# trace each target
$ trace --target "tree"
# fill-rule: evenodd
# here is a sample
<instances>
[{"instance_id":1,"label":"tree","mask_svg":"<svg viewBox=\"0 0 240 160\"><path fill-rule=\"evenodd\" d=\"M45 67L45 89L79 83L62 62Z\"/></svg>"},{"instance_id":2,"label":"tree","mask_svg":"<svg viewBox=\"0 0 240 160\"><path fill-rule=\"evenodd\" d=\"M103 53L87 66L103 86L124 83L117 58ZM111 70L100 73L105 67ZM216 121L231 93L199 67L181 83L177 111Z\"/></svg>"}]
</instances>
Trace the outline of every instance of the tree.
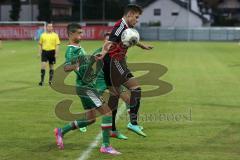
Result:
<instances>
[{"instance_id":1,"label":"tree","mask_svg":"<svg viewBox=\"0 0 240 160\"><path fill-rule=\"evenodd\" d=\"M207 6L209 8L211 8L216 9L219 4L221 1L222 0L210 0L212 1L207 0L203 0L203 1L206 7Z\"/></svg>"},{"instance_id":2,"label":"tree","mask_svg":"<svg viewBox=\"0 0 240 160\"><path fill-rule=\"evenodd\" d=\"M7 0L1 0L0 3L1 4L5 3Z\"/></svg>"},{"instance_id":3,"label":"tree","mask_svg":"<svg viewBox=\"0 0 240 160\"><path fill-rule=\"evenodd\" d=\"M233 9L220 9L218 6L225 1L221 0L210 0L212 1L206 0L202 0L203 3L202 3L201 7L205 8L205 12L206 11L210 9L211 11L210 15L212 20L213 20L212 26L235 26L240 24L239 20L234 18L234 15L232 18L232 14L237 14L235 10Z\"/></svg>"},{"instance_id":4,"label":"tree","mask_svg":"<svg viewBox=\"0 0 240 160\"><path fill-rule=\"evenodd\" d=\"M40 21L44 21L51 22L51 9L50 0L39 0L38 3L39 13L38 20Z\"/></svg>"},{"instance_id":5,"label":"tree","mask_svg":"<svg viewBox=\"0 0 240 160\"><path fill-rule=\"evenodd\" d=\"M11 0L11 4L12 8L10 12L10 16L11 20L16 21L18 21L19 17L19 14L21 10L21 4L20 0Z\"/></svg>"}]
</instances>

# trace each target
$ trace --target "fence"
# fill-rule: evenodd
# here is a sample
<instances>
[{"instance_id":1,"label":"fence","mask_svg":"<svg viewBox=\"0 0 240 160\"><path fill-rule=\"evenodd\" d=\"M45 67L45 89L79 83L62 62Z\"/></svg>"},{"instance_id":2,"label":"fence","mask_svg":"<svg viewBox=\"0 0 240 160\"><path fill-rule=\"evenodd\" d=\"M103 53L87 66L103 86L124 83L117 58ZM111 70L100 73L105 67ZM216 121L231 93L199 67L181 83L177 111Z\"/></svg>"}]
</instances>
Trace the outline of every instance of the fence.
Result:
<instances>
[{"instance_id":1,"label":"fence","mask_svg":"<svg viewBox=\"0 0 240 160\"><path fill-rule=\"evenodd\" d=\"M138 30L141 36L141 40L151 40L174 41L235 41L240 40L240 27L212 27L190 28L172 28L150 27L139 27ZM0 25L0 39L33 39L38 27L37 25L30 26L26 25ZM93 40L98 40L103 38L103 34L108 31L111 31L112 27L110 26L87 26L82 28L85 32L84 39ZM59 35L61 39L67 39L66 26L55 26L54 29Z\"/></svg>"},{"instance_id":2,"label":"fence","mask_svg":"<svg viewBox=\"0 0 240 160\"><path fill-rule=\"evenodd\" d=\"M138 30L141 36L141 39L146 40L154 40L173 41L233 41L240 40L240 28L230 27L212 27L192 28L169 28L149 27L140 27L142 28L138 28Z\"/></svg>"},{"instance_id":3,"label":"fence","mask_svg":"<svg viewBox=\"0 0 240 160\"><path fill-rule=\"evenodd\" d=\"M39 28L38 26L34 26L20 25L22 26L17 25L13 26L14 25L10 25L6 26L6 25L3 26L4 25L0 26L0 40L27 40L34 39L34 38L36 35L36 33ZM90 40L98 40L103 39L104 32L105 33L111 31L112 27L104 26L86 26L88 27L83 27L84 32L83 37L83 39ZM62 39L63 40L68 38L66 26L54 26L54 31L59 34L60 39Z\"/></svg>"}]
</instances>

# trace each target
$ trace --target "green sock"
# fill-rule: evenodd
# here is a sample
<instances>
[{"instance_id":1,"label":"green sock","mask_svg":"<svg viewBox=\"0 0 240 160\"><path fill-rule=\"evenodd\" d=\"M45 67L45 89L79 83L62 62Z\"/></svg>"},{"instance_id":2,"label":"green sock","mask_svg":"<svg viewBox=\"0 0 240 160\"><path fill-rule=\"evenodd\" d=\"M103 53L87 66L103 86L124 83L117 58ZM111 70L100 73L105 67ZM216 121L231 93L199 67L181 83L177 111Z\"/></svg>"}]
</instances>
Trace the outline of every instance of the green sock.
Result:
<instances>
[{"instance_id":1,"label":"green sock","mask_svg":"<svg viewBox=\"0 0 240 160\"><path fill-rule=\"evenodd\" d=\"M82 128L88 126L90 123L85 119L81 119L83 120L76 120L66 125L62 128L62 134L64 135L69 132L69 131L74 130L78 128Z\"/></svg>"},{"instance_id":2,"label":"green sock","mask_svg":"<svg viewBox=\"0 0 240 160\"><path fill-rule=\"evenodd\" d=\"M110 144L110 132L112 128L112 116L103 116L102 118L102 122L101 126L102 130L103 143L101 144L105 147L108 147Z\"/></svg>"}]
</instances>

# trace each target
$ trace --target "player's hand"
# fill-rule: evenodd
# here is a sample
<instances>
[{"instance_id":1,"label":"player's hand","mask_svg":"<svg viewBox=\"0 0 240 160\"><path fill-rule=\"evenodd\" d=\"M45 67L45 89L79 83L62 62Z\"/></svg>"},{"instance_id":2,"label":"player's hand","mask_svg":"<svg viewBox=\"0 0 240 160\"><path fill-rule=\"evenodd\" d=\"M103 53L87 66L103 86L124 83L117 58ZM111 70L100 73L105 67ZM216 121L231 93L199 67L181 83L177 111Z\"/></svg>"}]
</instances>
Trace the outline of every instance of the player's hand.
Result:
<instances>
[{"instance_id":1,"label":"player's hand","mask_svg":"<svg viewBox=\"0 0 240 160\"><path fill-rule=\"evenodd\" d=\"M143 45L141 48L145 50L149 50L153 49L153 46Z\"/></svg>"},{"instance_id":2,"label":"player's hand","mask_svg":"<svg viewBox=\"0 0 240 160\"><path fill-rule=\"evenodd\" d=\"M55 54L55 58L59 57L58 56L58 54Z\"/></svg>"},{"instance_id":3,"label":"player's hand","mask_svg":"<svg viewBox=\"0 0 240 160\"><path fill-rule=\"evenodd\" d=\"M103 59L105 55L101 54L99 54L95 56L95 60L98 61Z\"/></svg>"},{"instance_id":4,"label":"player's hand","mask_svg":"<svg viewBox=\"0 0 240 160\"><path fill-rule=\"evenodd\" d=\"M79 71L80 66L79 68L80 64L80 62L77 62L75 65L76 69L75 67L75 71Z\"/></svg>"}]
</instances>

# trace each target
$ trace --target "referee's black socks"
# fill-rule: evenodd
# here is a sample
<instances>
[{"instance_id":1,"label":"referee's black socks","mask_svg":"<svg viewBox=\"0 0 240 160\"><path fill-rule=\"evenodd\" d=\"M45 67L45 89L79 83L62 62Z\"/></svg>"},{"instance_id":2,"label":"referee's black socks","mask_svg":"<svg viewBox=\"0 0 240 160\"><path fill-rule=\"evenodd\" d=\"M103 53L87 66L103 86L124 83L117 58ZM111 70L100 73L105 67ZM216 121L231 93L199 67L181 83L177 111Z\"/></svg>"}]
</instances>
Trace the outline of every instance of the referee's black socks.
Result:
<instances>
[{"instance_id":1,"label":"referee's black socks","mask_svg":"<svg viewBox=\"0 0 240 160\"><path fill-rule=\"evenodd\" d=\"M45 73L45 69L41 69L41 82L44 82Z\"/></svg>"},{"instance_id":2,"label":"referee's black socks","mask_svg":"<svg viewBox=\"0 0 240 160\"><path fill-rule=\"evenodd\" d=\"M51 69L49 71L49 82L52 82L53 77L54 73L54 71L55 70Z\"/></svg>"}]
</instances>

